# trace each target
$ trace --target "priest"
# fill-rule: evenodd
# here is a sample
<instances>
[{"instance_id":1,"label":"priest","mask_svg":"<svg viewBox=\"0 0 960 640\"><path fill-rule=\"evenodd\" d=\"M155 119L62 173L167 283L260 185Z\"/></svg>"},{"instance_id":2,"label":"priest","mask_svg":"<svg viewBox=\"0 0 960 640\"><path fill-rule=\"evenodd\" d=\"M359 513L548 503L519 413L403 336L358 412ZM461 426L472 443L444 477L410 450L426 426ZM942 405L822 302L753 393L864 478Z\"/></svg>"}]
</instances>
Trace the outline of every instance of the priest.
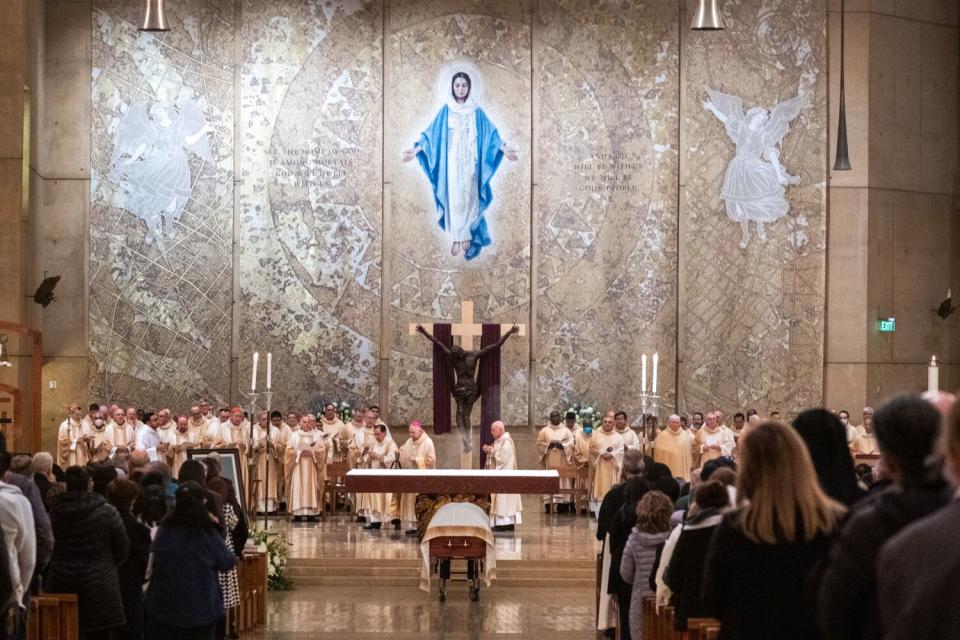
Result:
<instances>
[{"instance_id":1,"label":"priest","mask_svg":"<svg viewBox=\"0 0 960 640\"><path fill-rule=\"evenodd\" d=\"M657 436L653 444L654 448L654 461L665 464L670 468L672 476L682 478L686 481L690 481L690 472L693 467L693 449L695 445L695 439L690 433L682 429L681 421L678 415L674 414L668 418L668 427Z\"/></svg>"},{"instance_id":2,"label":"priest","mask_svg":"<svg viewBox=\"0 0 960 640\"><path fill-rule=\"evenodd\" d=\"M276 512L279 492L278 472L279 461L278 450L280 432L278 428L270 424L268 411L259 411L258 419L253 432L251 452L252 460L256 469L257 491L257 512Z\"/></svg>"},{"instance_id":3,"label":"priest","mask_svg":"<svg viewBox=\"0 0 960 640\"><path fill-rule=\"evenodd\" d=\"M642 450L642 443L638 435L629 426L626 413L623 410L615 412L614 416L615 428L623 441L625 450L632 449Z\"/></svg>"},{"instance_id":4,"label":"priest","mask_svg":"<svg viewBox=\"0 0 960 640\"><path fill-rule=\"evenodd\" d=\"M575 466L573 458L574 448L574 435L567 426L561 423L561 415L559 411L552 411L549 418L549 423L539 431L536 444L541 466L546 470L563 468L568 469ZM567 497L562 494L552 496L548 495L543 496L544 503L548 512L553 505L562 512L569 512ZM571 479L561 479L561 489L570 489Z\"/></svg>"},{"instance_id":5,"label":"priest","mask_svg":"<svg viewBox=\"0 0 960 640\"><path fill-rule=\"evenodd\" d=\"M84 417L82 409L78 403L70 404L67 417L61 424L58 431L57 452L57 461L63 469L69 466L85 466L89 458L87 444L91 439L82 421Z\"/></svg>"},{"instance_id":6,"label":"priest","mask_svg":"<svg viewBox=\"0 0 960 640\"><path fill-rule=\"evenodd\" d=\"M370 446L366 448L361 459L361 467L372 469L390 469L398 459L399 452L395 443L389 435L386 426L376 424L376 416L373 411L367 410L365 420L373 423L374 441ZM369 530L381 530L382 522L393 520L392 505L392 493L371 493L364 494L365 514L368 524L363 528Z\"/></svg>"},{"instance_id":7,"label":"priest","mask_svg":"<svg viewBox=\"0 0 960 640\"><path fill-rule=\"evenodd\" d=\"M127 453L134 448L135 440L135 432L133 424L127 420L128 412L119 407L114 412L112 425L110 427L110 432L109 436L113 452L122 451Z\"/></svg>"},{"instance_id":8,"label":"priest","mask_svg":"<svg viewBox=\"0 0 960 640\"><path fill-rule=\"evenodd\" d=\"M705 426L696 434L695 443L700 455L699 463L701 467L707 462L714 459L731 456L736 445L732 432L720 424L723 415L715 411L707 414Z\"/></svg>"},{"instance_id":9,"label":"priest","mask_svg":"<svg viewBox=\"0 0 960 640\"><path fill-rule=\"evenodd\" d=\"M248 463L248 448L250 436L250 424L245 418L243 408L236 406L230 410L230 418L226 423L222 424L214 441L214 448L234 448L238 450L242 482L245 491L249 492Z\"/></svg>"},{"instance_id":10,"label":"priest","mask_svg":"<svg viewBox=\"0 0 960 640\"><path fill-rule=\"evenodd\" d=\"M510 435L506 432L504 423L498 420L491 423L490 432L494 439L493 444L483 445L483 450L487 455L487 468L499 470L517 470L517 464L514 444ZM492 494L490 512L491 525L494 531L514 531L516 525L521 523L522 502L520 494Z\"/></svg>"},{"instance_id":11,"label":"priest","mask_svg":"<svg viewBox=\"0 0 960 640\"><path fill-rule=\"evenodd\" d=\"M177 418L175 437L175 441L171 448L171 462L170 464L173 477L177 477L181 466L187 459L187 452L196 446L202 433L202 429L206 426L206 422L202 421L201 427L191 427L191 423L190 418L182 415Z\"/></svg>"},{"instance_id":12,"label":"priest","mask_svg":"<svg viewBox=\"0 0 960 640\"><path fill-rule=\"evenodd\" d=\"M176 424L171 418L172 411L168 408L163 408L158 412L157 419L157 433L161 442L157 448L161 461L165 462L172 467L174 455L174 448L177 442L177 437Z\"/></svg>"},{"instance_id":13,"label":"priest","mask_svg":"<svg viewBox=\"0 0 960 640\"><path fill-rule=\"evenodd\" d=\"M94 413L93 426L89 434L92 438L88 445L88 449L90 457L89 462L96 464L104 463L110 456L113 446L111 442L112 428L108 426L105 419L98 413Z\"/></svg>"},{"instance_id":14,"label":"priest","mask_svg":"<svg viewBox=\"0 0 960 640\"><path fill-rule=\"evenodd\" d=\"M309 413L301 417L298 430L291 433L285 453L285 467L291 470L288 511L293 517L295 522L309 521L316 522L321 508L321 493L324 487L326 460L326 447L319 432L315 427L316 419Z\"/></svg>"},{"instance_id":15,"label":"priest","mask_svg":"<svg viewBox=\"0 0 960 640\"><path fill-rule=\"evenodd\" d=\"M320 419L320 429L325 435L326 440L329 445L334 445L327 447L328 463L335 461L342 461L346 457L345 453L338 454L336 443L338 443L340 434L345 426L336 411L336 406L332 403L327 403L324 408L324 412Z\"/></svg>"},{"instance_id":16,"label":"priest","mask_svg":"<svg viewBox=\"0 0 960 640\"><path fill-rule=\"evenodd\" d=\"M434 443L430 437L425 434L420 421L415 420L410 423L408 430L409 438L399 450L399 457L401 468L406 469L436 469L436 455ZM400 501L399 517L407 535L417 535L417 519L415 511L416 494L401 494Z\"/></svg>"},{"instance_id":17,"label":"priest","mask_svg":"<svg viewBox=\"0 0 960 640\"><path fill-rule=\"evenodd\" d=\"M353 466L357 468L369 468L370 458L366 455L376 441L375 434L376 421L373 413L364 409L353 415L353 421L347 424L347 429L355 432L349 450L349 456L356 461ZM370 494L357 493L354 502L357 514L357 522L367 521L372 508ZM356 420L359 416L362 425L357 429Z\"/></svg>"},{"instance_id":18,"label":"priest","mask_svg":"<svg viewBox=\"0 0 960 640\"><path fill-rule=\"evenodd\" d=\"M623 438L616 432L613 414L609 412L603 417L601 429L592 435L590 446L590 457L592 480L590 499L590 507L595 516L598 514L600 506L606 493L620 481L624 449Z\"/></svg>"}]
</instances>

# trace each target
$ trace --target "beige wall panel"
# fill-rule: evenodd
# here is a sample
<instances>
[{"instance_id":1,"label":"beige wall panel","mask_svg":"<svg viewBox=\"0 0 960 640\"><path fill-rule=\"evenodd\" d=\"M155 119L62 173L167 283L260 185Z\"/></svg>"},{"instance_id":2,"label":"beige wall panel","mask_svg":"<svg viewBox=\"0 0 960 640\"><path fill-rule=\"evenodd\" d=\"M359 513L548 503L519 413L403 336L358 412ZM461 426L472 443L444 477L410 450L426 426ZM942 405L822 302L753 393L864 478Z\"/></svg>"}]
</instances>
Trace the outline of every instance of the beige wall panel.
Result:
<instances>
[{"instance_id":1,"label":"beige wall panel","mask_svg":"<svg viewBox=\"0 0 960 640\"><path fill-rule=\"evenodd\" d=\"M158 36L137 32L142 6L136 3L97 0L93 8L92 167L89 254L89 330L91 395L104 401L137 402L147 406L183 406L199 395L222 403L228 396L231 329L233 181L233 37L233 0L188 0L167 8L172 31ZM137 105L144 105L141 117L135 117Z\"/></svg>"},{"instance_id":2,"label":"beige wall panel","mask_svg":"<svg viewBox=\"0 0 960 640\"><path fill-rule=\"evenodd\" d=\"M826 4L821 0L789 2L755 0L725 6L726 32L690 34L686 53L686 161L690 163L685 210L680 213L687 217L684 317L680 318L685 336L683 407L689 410L718 406L725 410L753 406L760 410L778 410L789 413L822 402L826 180ZM751 221L748 246L740 249L741 226L728 216L720 196L735 149L718 118L699 105L707 98L705 86L742 98L744 110L759 106L767 109L802 92L809 98L780 145L780 158L789 174L799 176L800 184L786 189L789 213L766 225L764 241Z\"/></svg>"},{"instance_id":3,"label":"beige wall panel","mask_svg":"<svg viewBox=\"0 0 960 640\"><path fill-rule=\"evenodd\" d=\"M248 0L243 5L243 62L241 78L240 237L240 354L240 388L249 389L252 351L260 351L260 386L265 385L264 352L273 353L273 406L315 410L329 399L363 403L376 401L379 362L381 265L382 11L379 3L320 3L297 0L270 3Z\"/></svg>"},{"instance_id":4,"label":"beige wall panel","mask_svg":"<svg viewBox=\"0 0 960 640\"><path fill-rule=\"evenodd\" d=\"M431 347L423 337L407 335L410 322L457 322L463 300L475 301L475 320L482 322L527 322L529 314L530 234L531 74L529 8L525 2L469 2L399 1L390 3L389 56L385 161L390 182L391 205L387 255L391 277L388 286L391 324L390 381L390 417L397 423L417 418L432 423ZM483 88L478 104L506 142L518 151L518 161L503 159L491 183L493 199L484 215L493 242L471 261L451 253L452 237L440 230L430 182L416 160L401 164L402 152L416 142L445 102L455 61L469 61L473 81L482 80ZM513 337L502 353L502 417L509 424L527 421L528 338Z\"/></svg>"},{"instance_id":5,"label":"beige wall panel","mask_svg":"<svg viewBox=\"0 0 960 640\"><path fill-rule=\"evenodd\" d=\"M676 345L679 54L678 7L672 3L601 3L587 7L578 2L542 3L538 17L538 77L540 102L538 189L535 216L540 247L539 277L536 283L537 319L535 414L538 418L578 400L627 411L631 420L640 413L641 353L660 353L659 388L665 413L675 405ZM648 384L652 384L652 363L648 363Z\"/></svg>"}]
</instances>

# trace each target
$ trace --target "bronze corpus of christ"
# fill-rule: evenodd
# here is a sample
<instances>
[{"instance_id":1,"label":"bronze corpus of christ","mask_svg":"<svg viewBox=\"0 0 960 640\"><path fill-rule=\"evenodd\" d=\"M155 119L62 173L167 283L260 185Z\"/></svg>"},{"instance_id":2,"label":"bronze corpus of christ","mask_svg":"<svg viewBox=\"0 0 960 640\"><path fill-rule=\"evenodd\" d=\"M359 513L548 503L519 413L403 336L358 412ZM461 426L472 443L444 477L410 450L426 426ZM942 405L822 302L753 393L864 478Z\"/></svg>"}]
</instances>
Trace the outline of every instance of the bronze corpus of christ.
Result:
<instances>
[{"instance_id":1,"label":"bronze corpus of christ","mask_svg":"<svg viewBox=\"0 0 960 640\"><path fill-rule=\"evenodd\" d=\"M425 329L422 325L418 324L416 329L438 347L452 370L454 378L451 382L451 394L456 404L456 423L463 445L463 453L470 453L472 449L471 441L472 427L470 420L472 409L481 394L477 378L478 365L481 357L491 352L499 350L510 336L519 332L519 326L515 325L495 343L479 350L465 350L457 345L448 347Z\"/></svg>"}]
</instances>

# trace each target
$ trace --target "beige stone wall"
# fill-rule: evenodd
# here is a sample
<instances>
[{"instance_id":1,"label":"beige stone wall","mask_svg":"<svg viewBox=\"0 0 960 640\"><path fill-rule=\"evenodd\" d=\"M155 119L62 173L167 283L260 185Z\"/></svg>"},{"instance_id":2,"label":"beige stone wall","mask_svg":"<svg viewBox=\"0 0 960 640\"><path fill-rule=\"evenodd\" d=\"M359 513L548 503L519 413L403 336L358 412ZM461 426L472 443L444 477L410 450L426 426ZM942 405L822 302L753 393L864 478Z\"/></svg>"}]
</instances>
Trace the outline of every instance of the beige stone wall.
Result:
<instances>
[{"instance_id":1,"label":"beige stone wall","mask_svg":"<svg viewBox=\"0 0 960 640\"><path fill-rule=\"evenodd\" d=\"M694 35L683 3L463 2L276 3L184 0L170 4L174 31L156 41L135 31L141 4L124 0L48 1L47 47L60 53L45 60L51 181L38 194L64 225L42 224L37 236L48 264L64 271L63 299L44 313L53 341L44 375L59 386L44 393L45 429L55 428L65 404L86 394L183 407L199 393L227 401L249 382L249 350L274 352L275 405L311 407L322 399L379 400L394 423L429 414L429 352L425 343L407 336L407 322L454 318L461 299L473 299L482 320L525 321L532 331L506 348L504 363L504 411L509 423L537 422L558 403L581 399L638 410L639 353L660 351L665 411L678 401L687 410L713 403L728 411L749 404L785 411L819 401L823 338L826 129L826 12L822 1L751 0L731 6L727 33ZM504 162L494 181L494 244L472 263L454 260L435 228L419 167L399 163L399 154L435 113L434 82L440 65L458 56L475 58L489 87L488 113L521 155L517 163ZM116 122L137 98L174 101L186 95L202 101L211 122L212 163L188 157L197 186L166 247L148 244L146 225L123 209L107 176ZM704 84L742 96L747 106L771 106L805 83L813 99L782 144L784 164L803 181L789 192L792 214L768 229L769 241L738 250L739 229L725 217L717 194L734 147L701 105Z\"/></svg>"},{"instance_id":2,"label":"beige stone wall","mask_svg":"<svg viewBox=\"0 0 960 640\"><path fill-rule=\"evenodd\" d=\"M825 395L827 405L857 412L865 404L875 404L896 393L926 389L926 364L934 353L942 361L941 388L959 387L958 351L960 319L940 320L933 312L950 288L960 296L960 233L958 197L958 61L960 54L960 8L952 2L891 2L859 0L847 2L847 102L852 172L831 172ZM832 118L836 114L839 64L839 1L831 1ZM878 318L896 316L896 333L879 333Z\"/></svg>"}]
</instances>

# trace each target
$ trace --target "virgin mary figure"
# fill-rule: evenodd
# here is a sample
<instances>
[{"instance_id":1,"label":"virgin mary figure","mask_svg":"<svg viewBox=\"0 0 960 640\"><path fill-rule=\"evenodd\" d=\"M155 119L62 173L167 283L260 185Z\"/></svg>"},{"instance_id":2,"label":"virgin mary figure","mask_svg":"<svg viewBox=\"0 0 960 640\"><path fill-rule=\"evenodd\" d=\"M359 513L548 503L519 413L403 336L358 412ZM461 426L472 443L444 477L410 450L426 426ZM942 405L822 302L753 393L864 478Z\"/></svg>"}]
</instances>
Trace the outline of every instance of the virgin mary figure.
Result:
<instances>
[{"instance_id":1,"label":"virgin mary figure","mask_svg":"<svg viewBox=\"0 0 960 640\"><path fill-rule=\"evenodd\" d=\"M465 260L471 260L479 255L482 248L491 245L491 237L484 216L493 199L491 182L504 156L513 161L517 161L517 154L500 136L496 127L478 105L470 75L462 70L457 70L450 79L444 104L414 146L403 152L403 162L417 158L431 185L440 228L447 234L452 244L451 255L458 256L462 249Z\"/></svg>"}]
</instances>

